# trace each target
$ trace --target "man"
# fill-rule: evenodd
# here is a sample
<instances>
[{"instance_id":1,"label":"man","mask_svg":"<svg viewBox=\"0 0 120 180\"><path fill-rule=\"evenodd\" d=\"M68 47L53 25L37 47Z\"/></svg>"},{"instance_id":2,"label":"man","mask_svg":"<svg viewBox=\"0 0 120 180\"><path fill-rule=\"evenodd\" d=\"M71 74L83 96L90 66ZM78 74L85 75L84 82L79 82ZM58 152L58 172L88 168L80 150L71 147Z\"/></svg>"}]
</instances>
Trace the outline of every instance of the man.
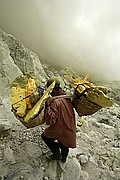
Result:
<instances>
[{"instance_id":1,"label":"man","mask_svg":"<svg viewBox=\"0 0 120 180\"><path fill-rule=\"evenodd\" d=\"M60 160L60 158L62 162L65 163L69 152L69 148L75 148L76 146L76 129L75 116L73 108L71 101L71 99L65 98L61 98L53 99L53 97L49 97L46 102L45 107L44 116L46 124L49 125L42 134L41 136L43 140L47 145L53 154L51 155L51 159L54 160ZM55 82L55 86L51 94L53 96L57 96L65 94L61 89L60 85L60 81L55 77L51 78L50 78L47 83L47 88L54 80ZM56 141L57 139L57 143Z\"/></svg>"}]
</instances>

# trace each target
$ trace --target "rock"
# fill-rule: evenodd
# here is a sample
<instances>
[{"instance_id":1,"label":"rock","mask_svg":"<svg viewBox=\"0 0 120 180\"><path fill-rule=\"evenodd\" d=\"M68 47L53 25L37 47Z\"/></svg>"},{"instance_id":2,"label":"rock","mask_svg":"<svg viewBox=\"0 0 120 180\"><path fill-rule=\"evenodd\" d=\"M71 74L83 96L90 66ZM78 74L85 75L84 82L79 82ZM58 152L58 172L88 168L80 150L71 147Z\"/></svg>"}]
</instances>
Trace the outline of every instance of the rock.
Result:
<instances>
[{"instance_id":1,"label":"rock","mask_svg":"<svg viewBox=\"0 0 120 180\"><path fill-rule=\"evenodd\" d=\"M88 157L84 155L82 155L81 154L80 159L81 164L86 164L88 161Z\"/></svg>"},{"instance_id":2,"label":"rock","mask_svg":"<svg viewBox=\"0 0 120 180\"><path fill-rule=\"evenodd\" d=\"M57 161L53 161L51 160L45 159L44 164L45 171L44 172L44 176L47 177L48 177L52 180L58 180L59 178L59 172L58 174L59 170L57 170L58 165L57 167Z\"/></svg>"},{"instance_id":3,"label":"rock","mask_svg":"<svg viewBox=\"0 0 120 180\"><path fill-rule=\"evenodd\" d=\"M1 38L1 33L0 36L0 95L3 96L1 95L5 93L4 92L5 88L10 87L10 85L13 79L17 76L22 74L21 70L20 70L14 62L11 56L10 55L10 51L7 44L5 44L5 43Z\"/></svg>"},{"instance_id":4,"label":"rock","mask_svg":"<svg viewBox=\"0 0 120 180\"><path fill-rule=\"evenodd\" d=\"M81 171L80 176L80 180L89 180L89 176L87 172L85 171Z\"/></svg>"},{"instance_id":5,"label":"rock","mask_svg":"<svg viewBox=\"0 0 120 180\"><path fill-rule=\"evenodd\" d=\"M32 157L33 157L37 160L42 154L42 150L41 149L37 143L29 142L24 142L21 146L22 149L28 154Z\"/></svg>"},{"instance_id":6,"label":"rock","mask_svg":"<svg viewBox=\"0 0 120 180\"><path fill-rule=\"evenodd\" d=\"M39 169L34 169L29 165L25 163L13 163L9 162L5 161L7 162L0 163L0 177L1 175L2 179L13 180L13 179L18 180L22 178L23 179L27 180L31 179L32 180L32 179L39 180L43 180L43 171L42 171Z\"/></svg>"},{"instance_id":7,"label":"rock","mask_svg":"<svg viewBox=\"0 0 120 180\"><path fill-rule=\"evenodd\" d=\"M15 163L15 158L13 152L13 151L8 144L5 148L4 153L4 160L6 161L10 161L14 163Z\"/></svg>"},{"instance_id":8,"label":"rock","mask_svg":"<svg viewBox=\"0 0 120 180\"><path fill-rule=\"evenodd\" d=\"M12 126L7 119L0 119L0 136L4 136L2 137L9 135L10 131L10 130L12 127Z\"/></svg>"},{"instance_id":9,"label":"rock","mask_svg":"<svg viewBox=\"0 0 120 180\"><path fill-rule=\"evenodd\" d=\"M79 180L80 178L81 168L79 162L74 158L72 159L68 159L68 161L66 163L62 176L63 176L63 180L74 180L72 179Z\"/></svg>"},{"instance_id":10,"label":"rock","mask_svg":"<svg viewBox=\"0 0 120 180\"><path fill-rule=\"evenodd\" d=\"M20 41L13 36L2 31L2 29L0 29L0 36L1 38L4 42L8 46L11 58L14 62L16 66L20 69L22 73L31 72L29 71L34 71L34 72L40 79L45 78L46 75L42 66L40 62L40 60L36 54L25 47L24 46ZM15 72L15 71L16 70L12 71Z\"/></svg>"}]
</instances>

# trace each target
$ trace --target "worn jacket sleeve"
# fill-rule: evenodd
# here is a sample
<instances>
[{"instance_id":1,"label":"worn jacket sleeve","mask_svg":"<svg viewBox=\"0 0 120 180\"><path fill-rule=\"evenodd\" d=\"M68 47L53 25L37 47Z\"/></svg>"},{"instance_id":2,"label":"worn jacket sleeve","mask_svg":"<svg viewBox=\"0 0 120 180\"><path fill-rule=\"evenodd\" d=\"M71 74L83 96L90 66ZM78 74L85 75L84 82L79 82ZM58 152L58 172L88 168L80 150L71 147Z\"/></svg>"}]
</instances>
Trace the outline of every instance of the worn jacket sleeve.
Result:
<instances>
[{"instance_id":1,"label":"worn jacket sleeve","mask_svg":"<svg viewBox=\"0 0 120 180\"><path fill-rule=\"evenodd\" d=\"M53 125L56 121L58 117L58 106L55 100L51 103L50 104L49 106L45 106L44 117L45 121L47 125Z\"/></svg>"}]
</instances>

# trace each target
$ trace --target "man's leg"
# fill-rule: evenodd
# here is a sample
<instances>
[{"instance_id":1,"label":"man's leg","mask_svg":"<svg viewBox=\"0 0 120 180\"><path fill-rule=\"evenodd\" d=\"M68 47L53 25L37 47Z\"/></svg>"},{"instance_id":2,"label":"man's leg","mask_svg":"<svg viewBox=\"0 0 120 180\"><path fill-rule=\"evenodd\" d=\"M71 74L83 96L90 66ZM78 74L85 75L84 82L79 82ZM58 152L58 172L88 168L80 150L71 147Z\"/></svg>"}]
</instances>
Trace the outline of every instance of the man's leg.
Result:
<instances>
[{"instance_id":1,"label":"man's leg","mask_svg":"<svg viewBox=\"0 0 120 180\"><path fill-rule=\"evenodd\" d=\"M60 151L59 146L57 142L55 142L55 139L46 137L43 132L41 135L41 136L43 140L49 148L53 154L51 157L53 160L59 160L61 156L60 155Z\"/></svg>"},{"instance_id":2,"label":"man's leg","mask_svg":"<svg viewBox=\"0 0 120 180\"><path fill-rule=\"evenodd\" d=\"M65 163L69 152L69 148L64 146L61 142L58 141L59 147L61 150L62 159L60 160L64 163Z\"/></svg>"}]
</instances>

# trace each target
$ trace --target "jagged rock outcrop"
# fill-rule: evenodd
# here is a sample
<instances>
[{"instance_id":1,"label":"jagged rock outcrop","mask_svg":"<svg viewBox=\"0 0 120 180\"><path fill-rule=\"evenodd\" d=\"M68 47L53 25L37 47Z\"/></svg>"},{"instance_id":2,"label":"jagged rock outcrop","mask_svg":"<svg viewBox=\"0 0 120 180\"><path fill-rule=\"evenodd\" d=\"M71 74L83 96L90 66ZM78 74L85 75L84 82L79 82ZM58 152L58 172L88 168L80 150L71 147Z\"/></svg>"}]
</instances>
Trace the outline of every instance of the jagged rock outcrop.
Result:
<instances>
[{"instance_id":1,"label":"jagged rock outcrop","mask_svg":"<svg viewBox=\"0 0 120 180\"><path fill-rule=\"evenodd\" d=\"M10 56L11 57L14 64L20 69L23 74L32 71L36 72L35 73L40 79L45 80L46 75L42 66L40 60L36 54L25 47L24 46L20 41L13 36L9 34L6 33L0 29L0 38L2 41L2 43L6 44L6 48L9 49L8 52ZM15 72L14 70L13 72Z\"/></svg>"},{"instance_id":2,"label":"jagged rock outcrop","mask_svg":"<svg viewBox=\"0 0 120 180\"><path fill-rule=\"evenodd\" d=\"M0 86L1 91L0 93L3 94L4 94L4 92L5 88L10 87L11 83L15 76L21 75L22 73L20 69L15 64L11 56L10 55L10 51L7 45L8 44L4 44L6 43L0 38L0 83L1 81Z\"/></svg>"},{"instance_id":3,"label":"jagged rock outcrop","mask_svg":"<svg viewBox=\"0 0 120 180\"><path fill-rule=\"evenodd\" d=\"M110 96L115 97L115 103L113 107L106 108L99 111L91 116L83 117L84 121L81 127L77 126L76 130L77 138L77 146L75 149L71 149L66 164L59 161L51 161L46 158L51 153L45 144L41 139L40 134L42 133L46 126L45 124L31 129L26 129L14 116L11 111L10 93L12 80L17 76L25 73L29 71L34 71L39 78L42 78L43 86L45 83L47 78L52 75L56 75L60 77L62 85L66 91L70 91L69 83L64 79L60 70L55 68L48 64L41 64L38 56L26 48L13 36L6 33L0 29L0 100L0 179L13 180L21 179L28 180L66 180L116 180L120 179L120 105L119 97L120 87L120 83L112 82L105 84L113 90ZM76 113L76 121L79 117Z\"/></svg>"}]
</instances>

